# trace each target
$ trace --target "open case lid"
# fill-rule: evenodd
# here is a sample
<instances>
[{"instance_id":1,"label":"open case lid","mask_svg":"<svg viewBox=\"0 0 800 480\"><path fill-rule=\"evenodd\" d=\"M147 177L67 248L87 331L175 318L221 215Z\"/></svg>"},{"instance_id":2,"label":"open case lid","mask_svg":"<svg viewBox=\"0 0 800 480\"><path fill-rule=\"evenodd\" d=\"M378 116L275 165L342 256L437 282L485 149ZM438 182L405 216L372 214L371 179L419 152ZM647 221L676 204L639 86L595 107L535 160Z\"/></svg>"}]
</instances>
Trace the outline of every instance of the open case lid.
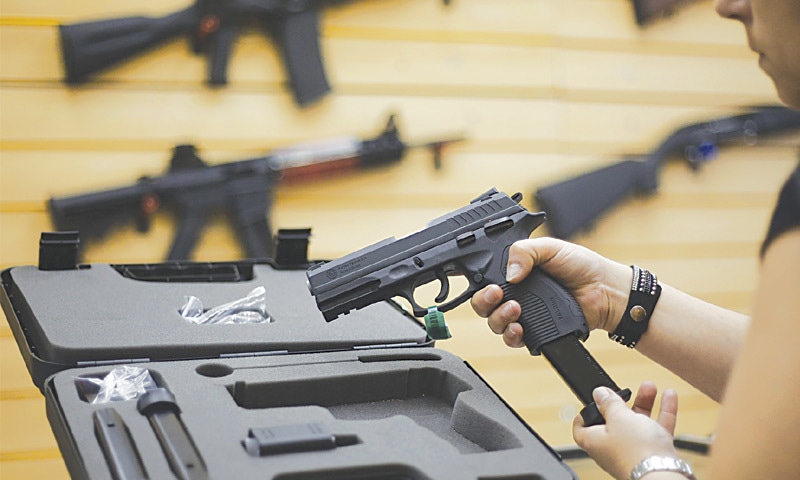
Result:
<instances>
[{"instance_id":1,"label":"open case lid","mask_svg":"<svg viewBox=\"0 0 800 480\"><path fill-rule=\"evenodd\" d=\"M405 346L429 345L430 341L422 325L393 302L382 302L341 317L334 322L325 321L306 285L306 263L288 267L266 260L223 263L202 263L186 262L157 264L116 265L97 263L70 269L43 270L34 266L12 267L2 272L3 287L0 300L35 384L41 388L45 377L68 368L108 364L191 359L204 359ZM198 297L206 309L240 299L259 286L264 287L270 323L197 325L183 318L179 312L188 295Z\"/></svg>"}]
</instances>

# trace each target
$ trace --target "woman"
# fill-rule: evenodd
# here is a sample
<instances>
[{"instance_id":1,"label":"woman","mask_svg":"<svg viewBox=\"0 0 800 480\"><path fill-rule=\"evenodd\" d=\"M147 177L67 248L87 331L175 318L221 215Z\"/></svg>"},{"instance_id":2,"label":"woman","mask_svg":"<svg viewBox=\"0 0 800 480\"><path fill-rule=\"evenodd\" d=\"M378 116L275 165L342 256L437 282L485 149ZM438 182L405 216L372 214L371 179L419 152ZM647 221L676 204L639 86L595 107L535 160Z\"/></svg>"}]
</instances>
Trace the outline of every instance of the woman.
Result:
<instances>
[{"instance_id":1,"label":"woman","mask_svg":"<svg viewBox=\"0 0 800 480\"><path fill-rule=\"evenodd\" d=\"M758 288L751 318L705 302L659 282L646 271L622 265L580 246L550 238L529 239L515 243L509 253L508 282L519 282L536 266L545 270L573 294L585 313L590 329L601 329L674 372L723 405L709 467L710 479L800 479L800 259L800 164L784 186L762 249ZM610 390L600 387L593 396L607 424L585 427L579 415L573 425L573 439L616 479L678 480L694 477L672 446L677 412L677 394L671 390L664 391L655 418L651 418L657 394L656 386L648 382L642 383L631 408ZM759 54L759 66L772 78L780 100L790 107L800 109L800 0L716 0L715 8L722 17L740 21L745 27L750 48ZM522 327L516 322L521 311L518 302L502 302L502 290L494 284L474 294L471 303L475 312L488 319L489 327L511 347L522 347ZM641 277L649 287L659 285L660 291L632 292L632 279Z\"/></svg>"}]
</instances>

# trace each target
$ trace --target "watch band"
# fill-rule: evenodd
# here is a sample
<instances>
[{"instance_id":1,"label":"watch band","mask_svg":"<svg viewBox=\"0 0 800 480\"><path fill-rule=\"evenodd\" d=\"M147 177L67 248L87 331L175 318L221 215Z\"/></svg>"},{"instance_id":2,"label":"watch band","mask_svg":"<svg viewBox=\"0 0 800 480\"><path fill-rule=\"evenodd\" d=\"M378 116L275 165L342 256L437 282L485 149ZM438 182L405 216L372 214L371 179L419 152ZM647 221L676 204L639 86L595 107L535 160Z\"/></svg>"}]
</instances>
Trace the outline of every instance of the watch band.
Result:
<instances>
[{"instance_id":1,"label":"watch band","mask_svg":"<svg viewBox=\"0 0 800 480\"><path fill-rule=\"evenodd\" d=\"M633 468L628 480L639 480L646 474L657 471L668 471L680 473L690 480L697 480L689 464L682 459L667 456L653 455L643 460Z\"/></svg>"},{"instance_id":2,"label":"watch band","mask_svg":"<svg viewBox=\"0 0 800 480\"><path fill-rule=\"evenodd\" d=\"M622 318L614 331L609 333L609 338L630 348L634 348L648 327L650 318L662 291L655 274L632 264L633 276L628 303Z\"/></svg>"}]
</instances>

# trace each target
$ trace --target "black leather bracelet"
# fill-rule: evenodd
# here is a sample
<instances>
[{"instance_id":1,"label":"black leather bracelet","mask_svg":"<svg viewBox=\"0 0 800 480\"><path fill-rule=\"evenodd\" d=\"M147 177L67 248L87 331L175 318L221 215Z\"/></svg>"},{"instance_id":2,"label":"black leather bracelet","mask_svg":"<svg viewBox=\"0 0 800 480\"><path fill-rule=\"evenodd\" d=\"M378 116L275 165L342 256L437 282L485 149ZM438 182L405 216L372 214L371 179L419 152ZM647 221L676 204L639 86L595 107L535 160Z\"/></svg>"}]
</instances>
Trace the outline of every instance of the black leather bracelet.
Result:
<instances>
[{"instance_id":1,"label":"black leather bracelet","mask_svg":"<svg viewBox=\"0 0 800 480\"><path fill-rule=\"evenodd\" d=\"M658 283L657 277L646 270L632 264L633 278L627 306L622 318L615 330L609 333L609 338L630 348L634 348L649 326L649 321L661 293L661 287Z\"/></svg>"}]
</instances>

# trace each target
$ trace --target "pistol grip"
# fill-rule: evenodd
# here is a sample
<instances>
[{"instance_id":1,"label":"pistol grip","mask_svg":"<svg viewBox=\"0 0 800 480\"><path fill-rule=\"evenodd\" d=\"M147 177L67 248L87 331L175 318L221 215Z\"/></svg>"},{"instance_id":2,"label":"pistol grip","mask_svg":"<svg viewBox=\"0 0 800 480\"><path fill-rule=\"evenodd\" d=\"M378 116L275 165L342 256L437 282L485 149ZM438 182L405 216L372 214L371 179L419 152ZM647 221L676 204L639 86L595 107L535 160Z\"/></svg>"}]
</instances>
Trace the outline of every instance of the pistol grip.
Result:
<instances>
[{"instance_id":1,"label":"pistol grip","mask_svg":"<svg viewBox=\"0 0 800 480\"><path fill-rule=\"evenodd\" d=\"M521 305L521 312L519 322L523 328L523 340L532 355L539 355L541 346L554 340L572 334L585 341L589 334L588 326L579 305L567 291L540 268L534 268L527 278L517 284L505 283L502 287L505 300L514 299Z\"/></svg>"},{"instance_id":2,"label":"pistol grip","mask_svg":"<svg viewBox=\"0 0 800 480\"><path fill-rule=\"evenodd\" d=\"M178 227L167 255L167 261L171 262L182 260L189 260L196 245L205 226L209 212L204 209L202 205L191 204L196 199L184 199L185 203L180 207Z\"/></svg>"},{"instance_id":3,"label":"pistol grip","mask_svg":"<svg viewBox=\"0 0 800 480\"><path fill-rule=\"evenodd\" d=\"M225 25L220 27L211 42L210 47L209 55L208 76L207 81L210 86L223 86L227 84L227 71L232 51L233 45L237 37L237 32L236 28L230 25Z\"/></svg>"}]
</instances>

